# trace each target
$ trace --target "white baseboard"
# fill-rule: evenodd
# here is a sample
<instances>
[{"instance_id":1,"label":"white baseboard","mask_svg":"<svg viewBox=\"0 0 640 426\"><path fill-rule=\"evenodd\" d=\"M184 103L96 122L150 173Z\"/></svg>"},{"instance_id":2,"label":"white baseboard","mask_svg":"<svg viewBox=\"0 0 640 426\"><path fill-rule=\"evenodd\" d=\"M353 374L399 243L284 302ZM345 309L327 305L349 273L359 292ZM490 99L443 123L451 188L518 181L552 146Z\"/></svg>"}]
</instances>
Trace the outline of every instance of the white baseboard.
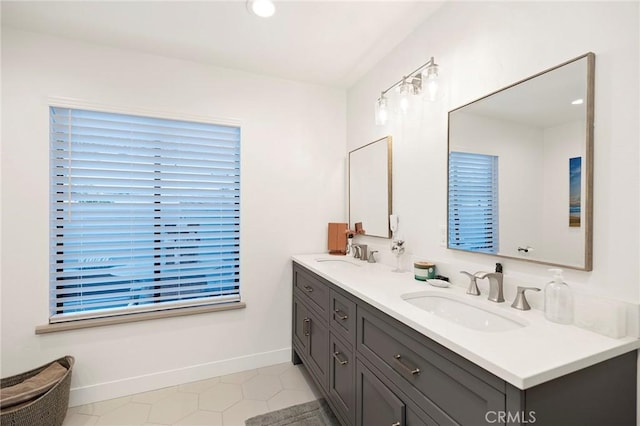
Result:
<instances>
[{"instance_id":1,"label":"white baseboard","mask_svg":"<svg viewBox=\"0 0 640 426\"><path fill-rule=\"evenodd\" d=\"M284 348L278 350L196 365L139 376L131 377L125 379L70 389L70 397L69 406L77 406L139 393L229 374L285 362L291 360L291 348Z\"/></svg>"}]
</instances>

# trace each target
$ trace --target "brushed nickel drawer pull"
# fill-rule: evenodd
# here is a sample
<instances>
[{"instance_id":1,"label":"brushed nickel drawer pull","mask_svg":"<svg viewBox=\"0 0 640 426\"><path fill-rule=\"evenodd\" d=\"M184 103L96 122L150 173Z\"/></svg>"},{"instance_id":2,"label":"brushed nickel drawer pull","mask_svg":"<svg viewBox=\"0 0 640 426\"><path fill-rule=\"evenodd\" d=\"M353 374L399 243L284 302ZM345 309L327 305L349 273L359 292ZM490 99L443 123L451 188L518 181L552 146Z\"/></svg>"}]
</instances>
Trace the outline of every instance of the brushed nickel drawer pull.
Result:
<instances>
[{"instance_id":1,"label":"brushed nickel drawer pull","mask_svg":"<svg viewBox=\"0 0 640 426\"><path fill-rule=\"evenodd\" d=\"M392 426L401 426L401 423L400 422L396 422L391 425Z\"/></svg>"},{"instance_id":2,"label":"brushed nickel drawer pull","mask_svg":"<svg viewBox=\"0 0 640 426\"><path fill-rule=\"evenodd\" d=\"M401 367L406 372L413 376L414 375L419 375L421 371L418 367L412 368L408 366L403 362L401 360L401 355L399 354L394 354L394 359L397 365Z\"/></svg>"},{"instance_id":3,"label":"brushed nickel drawer pull","mask_svg":"<svg viewBox=\"0 0 640 426\"><path fill-rule=\"evenodd\" d=\"M348 359L341 360L338 356L342 354L339 352L335 352L334 351L333 356L338 363L343 366L349 363Z\"/></svg>"},{"instance_id":4,"label":"brushed nickel drawer pull","mask_svg":"<svg viewBox=\"0 0 640 426\"><path fill-rule=\"evenodd\" d=\"M348 319L348 315L339 309L335 309L335 311L334 311L337 315L338 318L343 321Z\"/></svg>"},{"instance_id":5,"label":"brushed nickel drawer pull","mask_svg":"<svg viewBox=\"0 0 640 426\"><path fill-rule=\"evenodd\" d=\"M311 320L308 318L304 318L303 323L303 332L305 336L309 336L310 334L310 326Z\"/></svg>"},{"instance_id":6,"label":"brushed nickel drawer pull","mask_svg":"<svg viewBox=\"0 0 640 426\"><path fill-rule=\"evenodd\" d=\"M309 292L309 293L313 292L313 288L307 285L304 285L303 287L305 291Z\"/></svg>"}]
</instances>

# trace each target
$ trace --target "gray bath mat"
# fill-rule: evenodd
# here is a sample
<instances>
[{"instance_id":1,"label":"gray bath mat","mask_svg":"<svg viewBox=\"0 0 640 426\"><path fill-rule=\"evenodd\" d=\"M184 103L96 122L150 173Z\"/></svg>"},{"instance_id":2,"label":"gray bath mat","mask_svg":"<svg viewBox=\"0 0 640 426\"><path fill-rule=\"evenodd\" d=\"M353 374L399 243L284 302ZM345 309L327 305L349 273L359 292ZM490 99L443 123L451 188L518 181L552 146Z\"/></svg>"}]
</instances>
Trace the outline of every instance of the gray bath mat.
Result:
<instances>
[{"instance_id":1,"label":"gray bath mat","mask_svg":"<svg viewBox=\"0 0 640 426\"><path fill-rule=\"evenodd\" d=\"M302 426L340 426L340 423L335 416L324 399L317 400L289 407L276 411L253 417L245 421L245 426L287 426L291 425Z\"/></svg>"}]
</instances>

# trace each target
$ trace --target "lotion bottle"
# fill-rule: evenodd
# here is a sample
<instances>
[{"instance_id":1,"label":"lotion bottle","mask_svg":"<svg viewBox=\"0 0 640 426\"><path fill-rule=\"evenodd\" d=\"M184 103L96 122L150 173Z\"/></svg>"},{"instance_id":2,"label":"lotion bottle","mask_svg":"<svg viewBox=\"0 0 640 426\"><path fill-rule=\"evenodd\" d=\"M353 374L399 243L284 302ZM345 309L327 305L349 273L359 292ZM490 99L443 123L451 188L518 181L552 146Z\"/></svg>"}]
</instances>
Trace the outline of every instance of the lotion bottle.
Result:
<instances>
[{"instance_id":1,"label":"lotion bottle","mask_svg":"<svg viewBox=\"0 0 640 426\"><path fill-rule=\"evenodd\" d=\"M573 324L573 298L570 287L564 282L561 269L549 269L550 272L554 273L553 279L545 286L545 317L550 321L562 324Z\"/></svg>"}]
</instances>

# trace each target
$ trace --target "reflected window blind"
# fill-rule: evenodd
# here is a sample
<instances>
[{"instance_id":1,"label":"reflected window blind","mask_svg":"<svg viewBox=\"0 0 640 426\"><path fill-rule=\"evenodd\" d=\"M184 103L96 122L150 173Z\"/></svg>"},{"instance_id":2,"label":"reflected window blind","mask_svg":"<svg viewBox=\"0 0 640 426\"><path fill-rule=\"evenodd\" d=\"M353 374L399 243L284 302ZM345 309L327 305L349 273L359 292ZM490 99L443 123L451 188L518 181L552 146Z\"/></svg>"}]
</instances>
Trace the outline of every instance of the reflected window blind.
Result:
<instances>
[{"instance_id":1,"label":"reflected window blind","mask_svg":"<svg viewBox=\"0 0 640 426\"><path fill-rule=\"evenodd\" d=\"M240 267L240 127L56 107L50 107L50 323L57 322L239 301Z\"/></svg>"},{"instance_id":2,"label":"reflected window blind","mask_svg":"<svg viewBox=\"0 0 640 426\"><path fill-rule=\"evenodd\" d=\"M455 248L490 253L498 253L498 157L489 155L458 152L451 152L449 156L449 216L448 220L449 246Z\"/></svg>"}]
</instances>

